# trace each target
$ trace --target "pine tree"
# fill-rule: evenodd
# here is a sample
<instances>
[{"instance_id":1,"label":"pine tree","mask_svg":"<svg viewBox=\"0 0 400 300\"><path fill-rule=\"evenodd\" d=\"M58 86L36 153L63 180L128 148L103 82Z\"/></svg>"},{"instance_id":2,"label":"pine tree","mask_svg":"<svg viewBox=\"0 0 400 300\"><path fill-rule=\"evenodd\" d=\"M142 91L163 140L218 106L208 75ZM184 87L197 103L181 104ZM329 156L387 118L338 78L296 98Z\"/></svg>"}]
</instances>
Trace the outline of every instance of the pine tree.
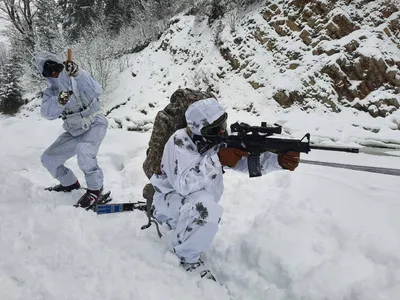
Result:
<instances>
[{"instance_id":1,"label":"pine tree","mask_svg":"<svg viewBox=\"0 0 400 300\"><path fill-rule=\"evenodd\" d=\"M104 13L107 23L108 30L113 34L118 34L123 25L124 21L123 14L124 14L122 5L121 4L122 1L118 0L106 0L105 2L105 6Z\"/></svg>"},{"instance_id":2,"label":"pine tree","mask_svg":"<svg viewBox=\"0 0 400 300\"><path fill-rule=\"evenodd\" d=\"M61 20L60 11L55 0L37 0L37 11L35 19L36 30L37 36L36 46L37 50L42 51L47 51L51 52L56 53L60 52L64 47L64 42L60 31L58 25Z\"/></svg>"},{"instance_id":3,"label":"pine tree","mask_svg":"<svg viewBox=\"0 0 400 300\"><path fill-rule=\"evenodd\" d=\"M152 10L153 14L156 19L160 19L167 18L171 17L172 9L173 6L175 1L171 0L156 0L152 1Z\"/></svg>"},{"instance_id":4,"label":"pine tree","mask_svg":"<svg viewBox=\"0 0 400 300\"><path fill-rule=\"evenodd\" d=\"M15 114L22 105L23 104L22 95L20 87L18 83L19 69L19 64L14 56L10 61L3 66L0 70L0 112L10 115Z\"/></svg>"},{"instance_id":5,"label":"pine tree","mask_svg":"<svg viewBox=\"0 0 400 300\"><path fill-rule=\"evenodd\" d=\"M82 36L82 32L89 30L93 24L94 21L97 20L99 15L103 14L103 5L102 1L90 0L61 0L59 4L63 15L63 19L62 26L66 36L66 39L70 42L78 41L81 36Z\"/></svg>"}]
</instances>

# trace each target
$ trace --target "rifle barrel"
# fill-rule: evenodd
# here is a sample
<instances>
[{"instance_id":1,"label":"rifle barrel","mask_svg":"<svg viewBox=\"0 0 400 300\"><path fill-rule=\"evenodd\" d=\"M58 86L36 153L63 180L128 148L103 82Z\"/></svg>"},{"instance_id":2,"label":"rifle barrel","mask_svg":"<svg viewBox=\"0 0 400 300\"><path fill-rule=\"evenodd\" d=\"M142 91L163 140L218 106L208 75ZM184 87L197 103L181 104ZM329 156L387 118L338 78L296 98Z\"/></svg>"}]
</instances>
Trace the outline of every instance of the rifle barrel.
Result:
<instances>
[{"instance_id":1,"label":"rifle barrel","mask_svg":"<svg viewBox=\"0 0 400 300\"><path fill-rule=\"evenodd\" d=\"M333 151L346 152L355 153L359 153L359 148L348 147L348 148L343 147L325 146L310 145L310 149L320 150Z\"/></svg>"}]
</instances>

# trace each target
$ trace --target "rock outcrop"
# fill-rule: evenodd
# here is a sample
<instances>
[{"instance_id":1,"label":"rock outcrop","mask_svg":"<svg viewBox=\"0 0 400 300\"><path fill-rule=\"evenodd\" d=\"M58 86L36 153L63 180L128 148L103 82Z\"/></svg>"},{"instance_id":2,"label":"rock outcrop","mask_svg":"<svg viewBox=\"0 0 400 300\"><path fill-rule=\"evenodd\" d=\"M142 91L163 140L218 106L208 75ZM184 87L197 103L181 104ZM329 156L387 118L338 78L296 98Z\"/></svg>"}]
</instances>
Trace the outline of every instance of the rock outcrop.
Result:
<instances>
[{"instance_id":1,"label":"rock outcrop","mask_svg":"<svg viewBox=\"0 0 400 300\"><path fill-rule=\"evenodd\" d=\"M386 116L400 107L396 97L381 99L375 96L376 102L370 101L358 101L367 99L372 92L380 90L388 92L395 95L400 93L400 17L399 8L391 1L371 1L365 0L349 1L292 0L294 1L286 1L282 4L271 3L262 13L264 18L268 23L281 36L291 36L295 38L300 38L313 54L324 60L320 69L320 73L329 77L335 95L339 103L369 112L373 116ZM278 91L274 97L283 107L310 96L310 90L305 85L303 90L285 94L283 91ZM331 105L332 109L337 109L336 105Z\"/></svg>"}]
</instances>

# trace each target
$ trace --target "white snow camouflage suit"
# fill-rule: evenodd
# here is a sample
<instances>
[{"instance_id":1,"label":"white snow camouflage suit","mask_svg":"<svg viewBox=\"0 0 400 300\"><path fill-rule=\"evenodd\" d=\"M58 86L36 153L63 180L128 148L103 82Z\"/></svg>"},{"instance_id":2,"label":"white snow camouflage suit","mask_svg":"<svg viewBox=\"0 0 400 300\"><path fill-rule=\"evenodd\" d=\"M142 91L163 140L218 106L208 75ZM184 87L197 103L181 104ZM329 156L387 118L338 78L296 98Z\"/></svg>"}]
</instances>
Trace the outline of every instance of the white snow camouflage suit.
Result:
<instances>
[{"instance_id":1,"label":"white snow camouflage suit","mask_svg":"<svg viewBox=\"0 0 400 300\"><path fill-rule=\"evenodd\" d=\"M103 185L103 173L101 169L97 164L96 158L100 145L103 140L107 130L108 121L100 111L100 106L98 97L102 94L102 88L100 84L92 78L88 72L80 69L76 77L68 76L65 70L61 71L58 78L47 78L50 85L44 92L41 108L41 113L44 118L51 120L61 117L63 120L63 127L66 131L42 154L41 159L43 165L51 174L55 178L64 186L72 185L78 180L71 170L64 166L64 162L77 154L78 166L84 172L88 190L99 190ZM39 73L42 74L44 64L48 59L62 64L63 62L54 54L47 52L39 52L35 54L36 63ZM68 103L63 107L58 101L58 96L60 91L72 91L73 93L70 97Z\"/></svg>"},{"instance_id":2,"label":"white snow camouflage suit","mask_svg":"<svg viewBox=\"0 0 400 300\"><path fill-rule=\"evenodd\" d=\"M154 174L150 179L155 191L154 198L154 217L162 224L166 224L174 231L170 237L169 244L170 249L185 263L194 263L199 259L202 252L208 249L218 229L218 224L222 215L223 209L218 203L223 193L223 170L218 155L218 147L213 147L201 155L197 150L196 146L188 134L186 129L178 129L169 139L165 146L161 163L161 175ZM213 98L200 100L189 106L185 114L188 125L193 134L199 135L205 123L211 124L224 114L224 108ZM267 152L262 154L260 158L263 174L276 170L281 170L277 158L277 154ZM243 157L233 169L248 173L247 157Z\"/></svg>"}]
</instances>

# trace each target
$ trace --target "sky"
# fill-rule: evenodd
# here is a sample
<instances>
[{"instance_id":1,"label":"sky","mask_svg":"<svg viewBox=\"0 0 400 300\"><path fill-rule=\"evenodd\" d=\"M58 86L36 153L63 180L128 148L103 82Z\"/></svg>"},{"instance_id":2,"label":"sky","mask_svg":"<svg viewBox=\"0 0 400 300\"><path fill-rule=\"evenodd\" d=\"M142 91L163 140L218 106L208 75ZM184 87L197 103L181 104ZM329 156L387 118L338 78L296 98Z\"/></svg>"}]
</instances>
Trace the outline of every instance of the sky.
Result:
<instances>
[{"instance_id":1,"label":"sky","mask_svg":"<svg viewBox=\"0 0 400 300\"><path fill-rule=\"evenodd\" d=\"M224 177L225 191L220 203L224 210L217 235L203 258L219 282L203 280L183 270L167 246L168 231L162 227L163 238L159 239L154 228L140 230L148 220L141 211L102 215L72 207L82 194L81 190L66 194L57 194L45 191L45 187L58 184L39 162L42 152L63 132L61 120L48 121L40 116L40 99L34 99L15 117L0 116L0 280L0 299L18 300L33 299L87 300L164 299L193 299L352 300L394 300L400 295L400 198L400 177L302 164L293 172L281 170L255 179L228 169ZM231 72L219 80L212 78L213 71L229 68L213 44L213 32L201 21L183 16L173 29L178 33L167 37L174 49L189 49L189 55L183 51L172 57L169 51L159 51L161 41L153 43L142 52L124 57L115 64L125 64L123 72L116 66L113 83L101 100L105 112L115 109L108 114L109 128L97 158L105 176L104 190L111 191L114 203L142 201L142 188L149 181L141 170L155 114L167 104L171 94L179 87L204 87L204 80L214 83L218 98L229 114L228 123L243 121L257 126L262 121L281 124L284 130L283 137L300 138L309 131L314 144L342 146L389 145L398 148L400 116L397 112L385 118L373 118L367 113L348 108L334 114L319 104L308 112L296 106L282 110L269 96L273 91L273 85L255 91L240 74ZM389 156L343 153L314 150L301 156L305 159L400 169L400 150L392 149ZM74 157L66 163L85 186L84 178ZM194 64L197 53L203 54L201 63ZM259 64L269 64L256 55L253 59ZM287 80L286 73L280 80Z\"/></svg>"}]
</instances>

